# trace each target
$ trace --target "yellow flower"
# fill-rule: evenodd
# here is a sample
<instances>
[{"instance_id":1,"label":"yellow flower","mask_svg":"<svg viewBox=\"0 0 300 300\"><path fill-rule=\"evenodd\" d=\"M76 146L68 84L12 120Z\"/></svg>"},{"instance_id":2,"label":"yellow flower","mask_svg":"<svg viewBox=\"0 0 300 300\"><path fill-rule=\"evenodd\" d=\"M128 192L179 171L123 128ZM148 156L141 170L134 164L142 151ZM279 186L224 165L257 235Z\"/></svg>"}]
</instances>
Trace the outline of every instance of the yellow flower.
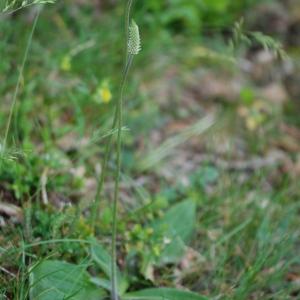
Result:
<instances>
[{"instance_id":1,"label":"yellow flower","mask_svg":"<svg viewBox=\"0 0 300 300\"><path fill-rule=\"evenodd\" d=\"M112 94L107 81L103 81L99 87L97 89L95 95L95 101L101 103L106 103L106 104L110 102L112 98Z\"/></svg>"},{"instance_id":2,"label":"yellow flower","mask_svg":"<svg viewBox=\"0 0 300 300\"><path fill-rule=\"evenodd\" d=\"M61 66L61 70L66 71L66 72L71 70L72 65L71 62L71 57L69 55L65 55L62 60L61 63L60 68Z\"/></svg>"},{"instance_id":3,"label":"yellow flower","mask_svg":"<svg viewBox=\"0 0 300 300\"><path fill-rule=\"evenodd\" d=\"M112 97L112 95L110 89L107 87L102 87L99 92L100 95L103 102L104 103L109 103L111 101Z\"/></svg>"}]
</instances>

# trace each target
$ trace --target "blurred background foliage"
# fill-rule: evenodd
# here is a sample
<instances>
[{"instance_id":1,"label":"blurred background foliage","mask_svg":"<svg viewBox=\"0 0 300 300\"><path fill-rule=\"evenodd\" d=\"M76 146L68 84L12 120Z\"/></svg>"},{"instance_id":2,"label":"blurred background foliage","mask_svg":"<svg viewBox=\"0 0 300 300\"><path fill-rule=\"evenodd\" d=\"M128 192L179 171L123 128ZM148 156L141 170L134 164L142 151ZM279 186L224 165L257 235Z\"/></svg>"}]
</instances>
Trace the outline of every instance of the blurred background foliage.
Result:
<instances>
[{"instance_id":1,"label":"blurred background foliage","mask_svg":"<svg viewBox=\"0 0 300 300\"><path fill-rule=\"evenodd\" d=\"M187 31L188 33L199 34L203 28L206 29L212 27L219 29L221 29L226 26L230 26L250 7L260 2L256 0L238 1L233 2L229 0L211 1L205 0L195 1L178 0L164 1L155 0L147 2L145 5L141 3L139 4L141 12L145 11L145 20L148 24L155 25L159 25L167 28L172 31Z\"/></svg>"}]
</instances>

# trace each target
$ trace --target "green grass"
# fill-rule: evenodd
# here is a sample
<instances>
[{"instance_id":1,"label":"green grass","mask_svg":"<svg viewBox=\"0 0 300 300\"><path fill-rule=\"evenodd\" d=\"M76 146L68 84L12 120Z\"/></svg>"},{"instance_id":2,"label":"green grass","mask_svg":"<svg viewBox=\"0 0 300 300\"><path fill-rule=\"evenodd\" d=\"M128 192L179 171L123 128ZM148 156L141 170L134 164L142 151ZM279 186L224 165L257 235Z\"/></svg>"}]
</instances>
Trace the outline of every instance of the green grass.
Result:
<instances>
[{"instance_id":1,"label":"green grass","mask_svg":"<svg viewBox=\"0 0 300 300\"><path fill-rule=\"evenodd\" d=\"M188 78L196 77L199 68L236 73L232 62L219 63L225 53L232 54L220 35L196 37L189 21L186 30L174 25L175 14L168 22L163 18L156 22L157 12L137 6L137 23L142 24L143 50L134 63L132 77L128 86L125 107L123 134L123 156L120 189L119 221L115 226L118 264L126 280L129 292L160 286L188 289L212 299L236 300L251 299L293 300L299 298L299 283L292 278L299 276L299 205L300 187L297 179L277 166L235 168L235 160L243 151L242 161L265 155L284 134L278 129L281 121L297 125L297 111L288 107L267 114L257 131L246 129L245 118L239 116L240 103L252 112L256 98L245 104L242 95L239 103L218 102L202 105L196 94L196 103L185 102L189 94ZM58 3L44 8L37 24L19 86L4 158L0 171L0 203L9 203L21 208L24 214L17 222L1 213L5 226L1 227L0 244L0 299L27 299L30 288L30 276L35 272L42 272L42 263L50 259L70 262L83 271L83 283L88 275L109 282L108 263L104 266L96 263L91 250L95 237L106 250L110 248L113 189L116 154L111 153L98 214L91 225L91 209L95 195L100 166L109 138L116 133L111 131L114 106L117 100L123 53L123 8L119 6L106 11L99 17L91 5L85 4L79 9L70 4ZM34 21L24 9L12 18L0 17L0 85L1 101L0 117L1 139L5 137L7 122L26 48ZM199 59L191 53L199 46L211 48L216 58ZM105 104L97 91L107 85L112 95L112 100ZM181 239L173 244L168 241L174 232ZM173 260L165 265L166 252L172 253ZM220 152L230 167L217 161ZM217 11L204 16L208 20L221 12ZM296 153L287 153L288 158L295 159ZM208 111L213 112L214 118L207 117ZM176 130L171 134L170 123ZM198 162L201 154L207 155ZM236 16L229 14L229 21Z\"/></svg>"}]
</instances>

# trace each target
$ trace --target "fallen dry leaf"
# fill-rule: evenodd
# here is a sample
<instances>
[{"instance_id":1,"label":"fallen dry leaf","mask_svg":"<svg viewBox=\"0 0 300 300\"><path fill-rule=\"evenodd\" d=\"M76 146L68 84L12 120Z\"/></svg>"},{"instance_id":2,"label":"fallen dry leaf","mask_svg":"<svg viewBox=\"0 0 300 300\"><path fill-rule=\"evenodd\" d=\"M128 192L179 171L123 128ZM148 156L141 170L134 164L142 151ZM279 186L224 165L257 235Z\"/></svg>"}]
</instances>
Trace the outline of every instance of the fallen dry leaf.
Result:
<instances>
[{"instance_id":1,"label":"fallen dry leaf","mask_svg":"<svg viewBox=\"0 0 300 300\"><path fill-rule=\"evenodd\" d=\"M18 223L22 222L23 216L22 209L19 207L15 205L7 203L1 202L0 203L0 214L3 214L8 217L11 218L14 223Z\"/></svg>"}]
</instances>

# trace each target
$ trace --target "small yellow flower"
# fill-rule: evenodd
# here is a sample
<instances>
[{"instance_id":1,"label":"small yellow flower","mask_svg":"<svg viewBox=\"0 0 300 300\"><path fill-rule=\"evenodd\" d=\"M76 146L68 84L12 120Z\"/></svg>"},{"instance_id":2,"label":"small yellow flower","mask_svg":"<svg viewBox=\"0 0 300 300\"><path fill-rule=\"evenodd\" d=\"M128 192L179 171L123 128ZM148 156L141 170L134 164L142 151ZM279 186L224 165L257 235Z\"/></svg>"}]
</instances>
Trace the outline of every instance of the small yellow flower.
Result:
<instances>
[{"instance_id":1,"label":"small yellow flower","mask_svg":"<svg viewBox=\"0 0 300 300\"><path fill-rule=\"evenodd\" d=\"M96 91L95 98L96 102L106 103L106 104L110 102L112 99L112 94L107 81L104 81L98 88Z\"/></svg>"},{"instance_id":2,"label":"small yellow flower","mask_svg":"<svg viewBox=\"0 0 300 300\"><path fill-rule=\"evenodd\" d=\"M72 66L71 61L71 57L69 55L65 55L62 60L61 63L60 68L62 69L60 70L66 71L66 72L71 70Z\"/></svg>"},{"instance_id":3,"label":"small yellow flower","mask_svg":"<svg viewBox=\"0 0 300 300\"><path fill-rule=\"evenodd\" d=\"M99 92L100 92L101 100L102 98L103 103L109 103L111 100L112 96L111 92L108 87L105 87L101 88Z\"/></svg>"}]
</instances>

